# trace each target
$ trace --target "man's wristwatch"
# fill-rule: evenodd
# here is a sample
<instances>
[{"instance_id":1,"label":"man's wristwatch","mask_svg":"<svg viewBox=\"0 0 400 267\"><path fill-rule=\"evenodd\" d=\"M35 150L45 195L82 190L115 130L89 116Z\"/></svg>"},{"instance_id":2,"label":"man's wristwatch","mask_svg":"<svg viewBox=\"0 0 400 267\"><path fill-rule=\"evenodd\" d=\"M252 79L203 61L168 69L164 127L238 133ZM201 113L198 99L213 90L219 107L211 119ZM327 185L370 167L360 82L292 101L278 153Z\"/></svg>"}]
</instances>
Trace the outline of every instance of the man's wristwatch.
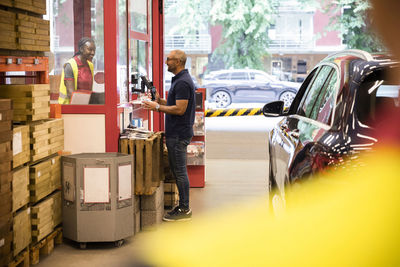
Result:
<instances>
[{"instance_id":1,"label":"man's wristwatch","mask_svg":"<svg viewBox=\"0 0 400 267\"><path fill-rule=\"evenodd\" d=\"M155 106L156 111L159 111L160 106L161 105L157 103L156 108Z\"/></svg>"}]
</instances>

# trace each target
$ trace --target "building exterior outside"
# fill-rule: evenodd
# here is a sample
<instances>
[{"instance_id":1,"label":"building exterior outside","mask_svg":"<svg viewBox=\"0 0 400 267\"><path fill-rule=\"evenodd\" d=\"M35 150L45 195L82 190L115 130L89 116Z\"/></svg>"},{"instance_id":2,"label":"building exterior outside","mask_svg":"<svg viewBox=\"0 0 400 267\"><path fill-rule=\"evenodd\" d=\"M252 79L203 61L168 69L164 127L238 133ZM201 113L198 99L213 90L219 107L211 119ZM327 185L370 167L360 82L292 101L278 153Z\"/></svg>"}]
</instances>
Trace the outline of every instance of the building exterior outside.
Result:
<instances>
[{"instance_id":1,"label":"building exterior outside","mask_svg":"<svg viewBox=\"0 0 400 267\"><path fill-rule=\"evenodd\" d=\"M270 54L264 58L265 71L278 77L279 79L300 82L305 78L309 70L330 53L342 50L345 48L338 33L334 31L327 32L325 28L329 23L330 15L323 13L319 8L307 7L295 0L283 0L279 2L279 9L275 18L275 24L265 31L270 40L268 52ZM212 39L212 52L216 49L221 39L222 29L220 25L210 26L210 32Z\"/></svg>"},{"instance_id":2,"label":"building exterior outside","mask_svg":"<svg viewBox=\"0 0 400 267\"><path fill-rule=\"evenodd\" d=\"M278 13L276 16L276 23L268 31L268 35L271 41L269 45L269 51L270 56L264 59L265 67L267 72L272 74L283 80L289 80L302 82L309 70L330 53L341 50L345 48L337 32L327 32L325 28L328 26L330 18L328 14L323 13L320 9L312 8L304 8L297 0L290 0L286 1L280 1L280 5Z\"/></svg>"},{"instance_id":3,"label":"building exterior outside","mask_svg":"<svg viewBox=\"0 0 400 267\"><path fill-rule=\"evenodd\" d=\"M193 77L194 76L199 82L202 74L208 62L208 56L213 52L211 45L212 40L211 35L208 29L207 30L199 31L194 34L188 34L172 33L171 30L179 22L179 18L176 12L170 12L165 12L164 37L164 54L167 55L171 50L178 49L185 51L188 56L186 66ZM176 4L178 0L165 0L164 5L164 10L168 11L170 6ZM164 77L170 78L171 75L167 73L166 69L164 69Z\"/></svg>"}]
</instances>

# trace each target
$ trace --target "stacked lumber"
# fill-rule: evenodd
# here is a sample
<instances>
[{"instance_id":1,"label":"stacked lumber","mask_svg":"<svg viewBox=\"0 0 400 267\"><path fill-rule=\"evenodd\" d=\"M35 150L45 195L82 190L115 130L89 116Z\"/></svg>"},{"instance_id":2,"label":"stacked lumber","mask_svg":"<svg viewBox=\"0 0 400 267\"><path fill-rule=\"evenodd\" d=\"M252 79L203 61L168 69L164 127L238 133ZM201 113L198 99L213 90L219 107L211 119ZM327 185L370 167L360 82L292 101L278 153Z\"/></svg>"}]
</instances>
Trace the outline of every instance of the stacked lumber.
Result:
<instances>
[{"instance_id":1,"label":"stacked lumber","mask_svg":"<svg viewBox=\"0 0 400 267\"><path fill-rule=\"evenodd\" d=\"M14 50L41 51L50 51L50 21L42 18L0 9L0 30L2 33L2 37L0 41L0 48ZM38 0L17 0L11 1L7 4L5 0L0 0L0 6L10 6L21 9L26 10L40 14L46 14L45 0L44 1Z\"/></svg>"},{"instance_id":2,"label":"stacked lumber","mask_svg":"<svg viewBox=\"0 0 400 267\"><path fill-rule=\"evenodd\" d=\"M54 228L53 219L53 210L54 198L49 197L35 205L31 207L31 213L32 235L32 241L37 242L41 240L52 232Z\"/></svg>"},{"instance_id":3,"label":"stacked lumber","mask_svg":"<svg viewBox=\"0 0 400 267\"><path fill-rule=\"evenodd\" d=\"M23 14L17 14L16 20L17 28L18 46L19 50L40 51L50 51L50 26L49 21L44 19L31 16Z\"/></svg>"},{"instance_id":4,"label":"stacked lumber","mask_svg":"<svg viewBox=\"0 0 400 267\"><path fill-rule=\"evenodd\" d=\"M56 191L56 192L51 195L51 196L53 199L53 225L56 226L62 223L62 204L61 191Z\"/></svg>"},{"instance_id":5,"label":"stacked lumber","mask_svg":"<svg viewBox=\"0 0 400 267\"><path fill-rule=\"evenodd\" d=\"M30 183L29 187L30 191L30 202L34 203L42 199L47 196L55 190L60 187L61 182L60 179L60 156L54 156L49 158L38 163L34 164L30 166ZM54 174L57 177L53 177Z\"/></svg>"},{"instance_id":6,"label":"stacked lumber","mask_svg":"<svg viewBox=\"0 0 400 267\"><path fill-rule=\"evenodd\" d=\"M46 14L46 0L13 0L13 7L24 10L29 11L33 13L44 15Z\"/></svg>"},{"instance_id":7,"label":"stacked lumber","mask_svg":"<svg viewBox=\"0 0 400 267\"><path fill-rule=\"evenodd\" d=\"M15 13L2 10L0 10L0 30L2 34L2 37L0 41L0 48L7 49L17 49L17 33L15 29L16 23L16 15ZM1 5L4 1L5 0L1 0L0 3Z\"/></svg>"},{"instance_id":8,"label":"stacked lumber","mask_svg":"<svg viewBox=\"0 0 400 267\"><path fill-rule=\"evenodd\" d=\"M37 243L50 234L61 222L62 215L61 212L62 209L61 204L61 191L56 191L38 203L31 207L31 213L32 235L32 239L33 243Z\"/></svg>"},{"instance_id":9,"label":"stacked lumber","mask_svg":"<svg viewBox=\"0 0 400 267\"><path fill-rule=\"evenodd\" d=\"M13 148L12 147L13 152L13 162L12 167L15 168L26 163L30 161L30 135L29 126L27 125L16 125L18 126L14 126L13 133L13 144L12 142Z\"/></svg>"},{"instance_id":10,"label":"stacked lumber","mask_svg":"<svg viewBox=\"0 0 400 267\"><path fill-rule=\"evenodd\" d=\"M16 213L14 217L13 224L13 256L17 256L22 250L28 247L31 242L31 225L30 208L26 208Z\"/></svg>"},{"instance_id":11,"label":"stacked lumber","mask_svg":"<svg viewBox=\"0 0 400 267\"><path fill-rule=\"evenodd\" d=\"M13 120L26 122L27 121L35 121L49 118L50 108L49 104L50 98L49 91L50 89L49 84L31 84L27 85L0 85L0 97L3 97L12 99L14 104L14 113Z\"/></svg>"},{"instance_id":12,"label":"stacked lumber","mask_svg":"<svg viewBox=\"0 0 400 267\"><path fill-rule=\"evenodd\" d=\"M12 215L13 214L9 213L6 215L0 215L0 266L5 266L8 264L12 257L12 241L13 237L12 228ZM4 201L3 200L0 196L0 201Z\"/></svg>"},{"instance_id":13,"label":"stacked lumber","mask_svg":"<svg viewBox=\"0 0 400 267\"><path fill-rule=\"evenodd\" d=\"M37 14L44 15L46 14L46 0L0 0L0 6L11 7L12 7L27 11Z\"/></svg>"},{"instance_id":14,"label":"stacked lumber","mask_svg":"<svg viewBox=\"0 0 400 267\"><path fill-rule=\"evenodd\" d=\"M12 207L13 213L24 206L29 203L30 199L29 184L29 167L27 166L23 166L23 167L16 169L13 170L12 181Z\"/></svg>"},{"instance_id":15,"label":"stacked lumber","mask_svg":"<svg viewBox=\"0 0 400 267\"><path fill-rule=\"evenodd\" d=\"M50 119L45 121L35 122L31 124L30 123L31 159L32 162L36 161L63 150L64 146L64 126L63 119Z\"/></svg>"},{"instance_id":16,"label":"stacked lumber","mask_svg":"<svg viewBox=\"0 0 400 267\"><path fill-rule=\"evenodd\" d=\"M55 156L50 160L51 164L50 171L51 187L53 191L57 189L61 189L61 157L59 156Z\"/></svg>"},{"instance_id":17,"label":"stacked lumber","mask_svg":"<svg viewBox=\"0 0 400 267\"><path fill-rule=\"evenodd\" d=\"M135 195L152 195L160 185L160 182L164 180L163 163L163 132L156 132L146 139L132 139L127 137L120 139L120 147L119 152L127 154L133 154L135 162Z\"/></svg>"},{"instance_id":18,"label":"stacked lumber","mask_svg":"<svg viewBox=\"0 0 400 267\"><path fill-rule=\"evenodd\" d=\"M0 99L0 204L0 266L6 265L11 258L12 250L12 209L11 186L12 173L11 172L12 150L11 142L12 140L12 130L11 126L12 112L12 104L10 99Z\"/></svg>"}]
</instances>

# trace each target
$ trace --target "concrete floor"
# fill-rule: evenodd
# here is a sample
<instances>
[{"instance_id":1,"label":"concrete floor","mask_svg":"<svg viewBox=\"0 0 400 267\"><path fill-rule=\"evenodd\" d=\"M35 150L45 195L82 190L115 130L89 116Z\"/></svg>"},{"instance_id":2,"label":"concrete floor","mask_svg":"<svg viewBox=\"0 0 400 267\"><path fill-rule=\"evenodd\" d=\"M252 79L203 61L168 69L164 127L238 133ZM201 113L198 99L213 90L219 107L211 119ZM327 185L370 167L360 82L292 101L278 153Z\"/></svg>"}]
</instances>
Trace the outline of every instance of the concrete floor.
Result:
<instances>
[{"instance_id":1,"label":"concrete floor","mask_svg":"<svg viewBox=\"0 0 400 267\"><path fill-rule=\"evenodd\" d=\"M258 197L266 194L266 177L268 173L267 154L267 132L272 126L274 122L261 116L253 117L210 118L206 120L207 127L206 188L191 188L190 193L190 201L193 214L193 220L196 220L196 215L206 213L215 209L220 209L233 206L237 203L254 197ZM143 231L133 237L128 239L122 247L116 248L110 243L88 244L87 250L80 250L75 243L65 240L63 244L56 247L51 255L41 258L38 267L75 266L85 267L94 266L121 266L121 260L136 255L140 255L140 248L141 240L145 239L149 232Z\"/></svg>"}]
</instances>

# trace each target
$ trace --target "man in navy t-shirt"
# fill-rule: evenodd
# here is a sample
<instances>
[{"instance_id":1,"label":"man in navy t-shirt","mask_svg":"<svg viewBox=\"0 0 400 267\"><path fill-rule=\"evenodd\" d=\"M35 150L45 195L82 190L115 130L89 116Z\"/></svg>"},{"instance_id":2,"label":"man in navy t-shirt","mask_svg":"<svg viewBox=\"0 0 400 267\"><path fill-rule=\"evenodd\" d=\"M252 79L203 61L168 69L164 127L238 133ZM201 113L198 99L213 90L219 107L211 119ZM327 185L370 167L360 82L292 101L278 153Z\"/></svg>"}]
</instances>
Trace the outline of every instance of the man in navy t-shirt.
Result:
<instances>
[{"instance_id":1,"label":"man in navy t-shirt","mask_svg":"<svg viewBox=\"0 0 400 267\"><path fill-rule=\"evenodd\" d=\"M186 59L186 53L180 50L172 50L167 57L166 62L169 71L176 75L172 78L171 87L169 91L167 100L160 98L157 93L156 101L143 101L144 107L155 111L163 112L166 114L165 129L166 143L168 150L169 162L171 170L176 179L176 183L179 191L179 205L165 215L162 220L168 221L187 220L191 219L192 212L189 206L189 182L186 164L186 159L187 147L193 136L193 127L195 116L195 87L188 71L185 67Z\"/></svg>"}]
</instances>

